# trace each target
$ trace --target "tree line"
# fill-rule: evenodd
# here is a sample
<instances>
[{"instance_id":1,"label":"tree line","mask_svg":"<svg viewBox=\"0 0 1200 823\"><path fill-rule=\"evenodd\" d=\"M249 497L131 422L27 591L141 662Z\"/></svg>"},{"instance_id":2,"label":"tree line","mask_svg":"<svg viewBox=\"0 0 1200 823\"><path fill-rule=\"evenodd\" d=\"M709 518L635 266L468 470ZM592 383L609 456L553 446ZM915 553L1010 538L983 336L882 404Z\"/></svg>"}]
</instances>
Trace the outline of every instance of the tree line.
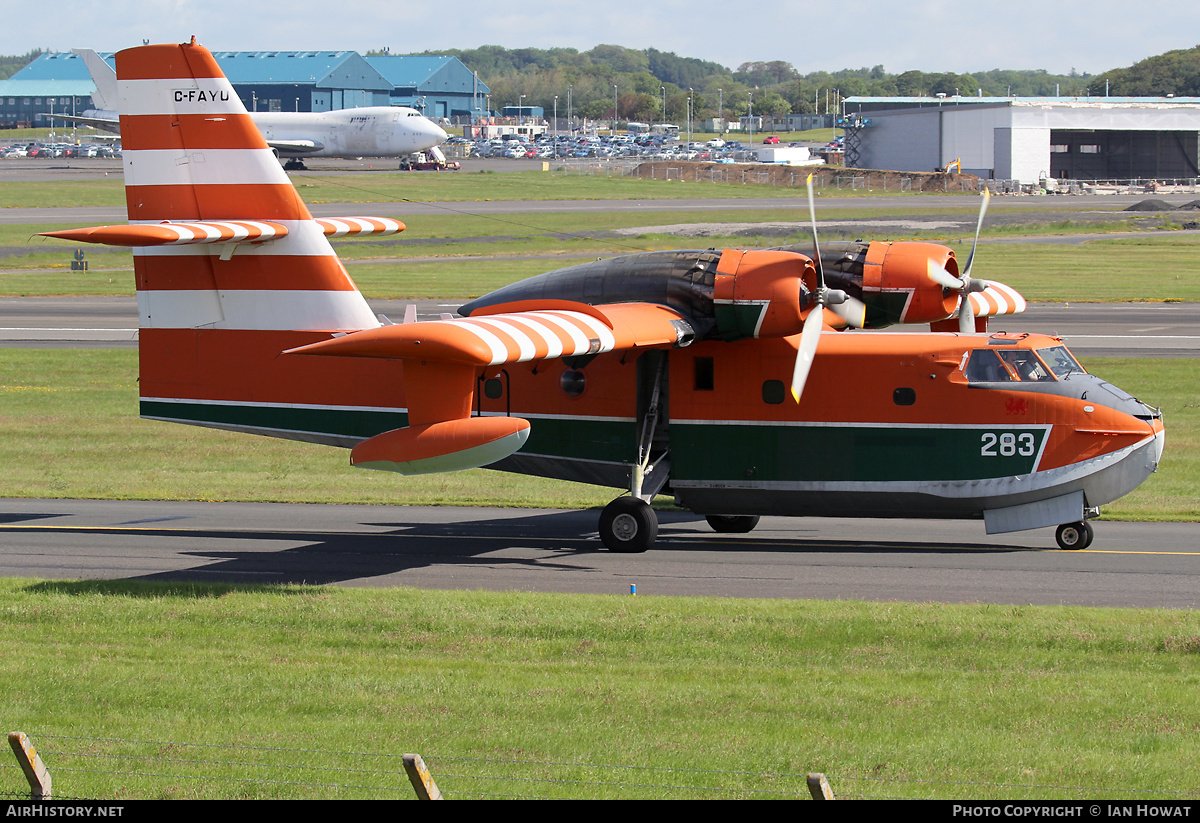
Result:
<instances>
[{"instance_id":1,"label":"tree line","mask_svg":"<svg viewBox=\"0 0 1200 823\"><path fill-rule=\"evenodd\" d=\"M572 115L597 119L613 117L615 100L617 119L640 121L680 121L686 118L690 99L693 120L717 117L734 118L748 114L836 113L838 99L850 96L915 96L930 95L1038 96L1086 94L1095 78L1085 74L1054 75L1042 70L995 70L972 74L913 72L890 74L881 66L802 74L786 61L747 62L734 69L712 62L651 49L640 50L602 44L588 51L565 48L541 49L508 49L496 46L423 52L457 56L490 87L490 108L497 112L505 106L540 106L549 114L556 107L561 117L567 112L569 94Z\"/></svg>"},{"instance_id":2,"label":"tree line","mask_svg":"<svg viewBox=\"0 0 1200 823\"><path fill-rule=\"evenodd\" d=\"M29 52L24 55L0 55L0 80L6 79L10 77L26 65L34 60L43 52L40 48Z\"/></svg>"}]
</instances>

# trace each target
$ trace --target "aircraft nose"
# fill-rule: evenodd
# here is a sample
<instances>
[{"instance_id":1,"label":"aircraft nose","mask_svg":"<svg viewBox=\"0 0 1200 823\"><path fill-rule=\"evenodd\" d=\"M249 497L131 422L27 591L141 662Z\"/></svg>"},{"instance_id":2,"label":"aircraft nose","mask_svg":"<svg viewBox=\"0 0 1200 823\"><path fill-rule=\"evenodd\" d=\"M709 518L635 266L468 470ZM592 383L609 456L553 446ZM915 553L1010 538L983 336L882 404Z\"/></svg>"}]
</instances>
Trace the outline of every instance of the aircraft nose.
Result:
<instances>
[{"instance_id":1,"label":"aircraft nose","mask_svg":"<svg viewBox=\"0 0 1200 823\"><path fill-rule=\"evenodd\" d=\"M430 121L428 123L428 128L431 137L435 137L438 141L439 144L445 142L449 137L448 133L434 122Z\"/></svg>"}]
</instances>

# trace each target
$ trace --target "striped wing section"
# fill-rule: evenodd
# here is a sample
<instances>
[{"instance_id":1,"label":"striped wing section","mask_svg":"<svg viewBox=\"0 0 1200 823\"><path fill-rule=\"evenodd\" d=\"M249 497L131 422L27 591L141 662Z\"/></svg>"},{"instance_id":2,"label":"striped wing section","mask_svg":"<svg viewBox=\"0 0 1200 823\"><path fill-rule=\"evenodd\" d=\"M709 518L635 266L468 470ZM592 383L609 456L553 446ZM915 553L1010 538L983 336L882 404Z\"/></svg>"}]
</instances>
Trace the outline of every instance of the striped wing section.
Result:
<instances>
[{"instance_id":1,"label":"striped wing section","mask_svg":"<svg viewBox=\"0 0 1200 823\"><path fill-rule=\"evenodd\" d=\"M969 294L975 317L1009 315L1025 312L1026 307L1026 301L1017 291L1001 283L993 281L988 281L989 285L981 292Z\"/></svg>"},{"instance_id":2,"label":"striped wing section","mask_svg":"<svg viewBox=\"0 0 1200 823\"><path fill-rule=\"evenodd\" d=\"M373 217L345 217L333 219L315 219L316 223L321 226L326 237L368 236L385 236L395 234L405 230L405 224L394 219Z\"/></svg>"},{"instance_id":3,"label":"striped wing section","mask_svg":"<svg viewBox=\"0 0 1200 823\"><path fill-rule=\"evenodd\" d=\"M573 356L591 355L622 349L687 345L690 340L690 326L673 310L654 304L619 304L578 311L559 309L540 311L533 310L476 317L388 326L360 332L291 350L287 354L301 354L396 359L409 359L480 366L491 366Z\"/></svg>"}]
</instances>

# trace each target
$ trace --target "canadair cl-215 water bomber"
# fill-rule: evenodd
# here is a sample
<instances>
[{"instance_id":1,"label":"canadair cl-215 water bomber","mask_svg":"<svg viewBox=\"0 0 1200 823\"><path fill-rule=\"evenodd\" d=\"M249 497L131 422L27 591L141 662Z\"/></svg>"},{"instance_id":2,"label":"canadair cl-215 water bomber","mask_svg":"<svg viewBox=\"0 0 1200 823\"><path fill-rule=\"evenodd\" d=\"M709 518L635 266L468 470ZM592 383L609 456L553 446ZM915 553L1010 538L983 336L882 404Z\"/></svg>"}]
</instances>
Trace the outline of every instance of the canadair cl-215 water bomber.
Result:
<instances>
[{"instance_id":1,"label":"canadair cl-215 water bomber","mask_svg":"<svg viewBox=\"0 0 1200 823\"><path fill-rule=\"evenodd\" d=\"M987 333L988 318L1022 311L1025 301L1009 287L971 277L974 249L961 273L952 249L928 242L865 242L818 246L815 217L811 246L761 250L714 249L625 255L542 274L467 303L457 317L393 324L373 314L331 248L329 237L400 232L404 225L385 218L313 219L245 110L229 86L212 54L194 42L127 49L116 56L129 224L47 233L53 237L133 247L140 323L140 409L143 417L350 448L354 466L412 474L482 467L609 486L625 491L600 514L599 536L611 551L644 552L658 535L651 498L666 493L723 532L749 532L763 515L982 519L989 534L1055 526L1063 548L1084 548L1093 540L1089 517L1145 480L1158 466L1165 438L1161 413L1083 369L1060 339L1037 334ZM877 330L896 323L931 324L930 332L894 333Z\"/></svg>"}]
</instances>

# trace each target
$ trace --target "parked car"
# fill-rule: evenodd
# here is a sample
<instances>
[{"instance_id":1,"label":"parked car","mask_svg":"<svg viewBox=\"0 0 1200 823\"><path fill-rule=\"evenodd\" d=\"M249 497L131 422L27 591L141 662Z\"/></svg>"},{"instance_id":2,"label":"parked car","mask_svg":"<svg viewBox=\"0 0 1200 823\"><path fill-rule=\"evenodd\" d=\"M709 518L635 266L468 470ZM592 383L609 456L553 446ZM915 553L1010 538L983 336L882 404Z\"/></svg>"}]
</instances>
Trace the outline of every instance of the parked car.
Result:
<instances>
[{"instance_id":1,"label":"parked car","mask_svg":"<svg viewBox=\"0 0 1200 823\"><path fill-rule=\"evenodd\" d=\"M780 143L780 137L773 135L764 138L763 143L766 144L776 144Z\"/></svg>"}]
</instances>

